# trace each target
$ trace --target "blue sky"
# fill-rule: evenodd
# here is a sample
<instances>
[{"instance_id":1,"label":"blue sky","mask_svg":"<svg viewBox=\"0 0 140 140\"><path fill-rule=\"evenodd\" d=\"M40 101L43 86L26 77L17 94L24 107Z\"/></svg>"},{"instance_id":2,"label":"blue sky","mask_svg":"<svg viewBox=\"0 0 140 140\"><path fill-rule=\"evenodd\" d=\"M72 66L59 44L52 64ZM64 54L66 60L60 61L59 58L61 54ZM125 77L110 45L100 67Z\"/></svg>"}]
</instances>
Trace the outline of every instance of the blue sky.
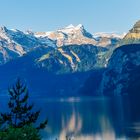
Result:
<instances>
[{"instance_id":1,"label":"blue sky","mask_svg":"<svg viewBox=\"0 0 140 140\"><path fill-rule=\"evenodd\" d=\"M140 19L140 0L0 0L0 26L4 25L8 27L9 28L16 28L21 30L25 30L30 29L34 31L44 31L55 30L58 28L66 26L70 24L76 25L80 23L84 25L87 30L91 32L112 32L116 31L120 32L124 32L128 31L137 20Z\"/></svg>"}]
</instances>

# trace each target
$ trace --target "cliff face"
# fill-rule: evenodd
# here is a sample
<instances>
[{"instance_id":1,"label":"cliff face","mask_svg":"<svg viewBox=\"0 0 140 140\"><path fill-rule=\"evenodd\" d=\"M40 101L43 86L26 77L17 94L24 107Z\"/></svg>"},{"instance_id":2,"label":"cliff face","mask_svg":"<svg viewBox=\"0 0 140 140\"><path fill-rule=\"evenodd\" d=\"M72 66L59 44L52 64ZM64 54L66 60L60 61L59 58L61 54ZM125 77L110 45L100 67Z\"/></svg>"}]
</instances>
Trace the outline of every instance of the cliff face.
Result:
<instances>
[{"instance_id":1,"label":"cliff face","mask_svg":"<svg viewBox=\"0 0 140 140\"><path fill-rule=\"evenodd\" d=\"M105 95L118 95L133 94L130 92L134 91L137 92L140 86L137 85L140 83L138 77L140 77L140 44L132 44L130 45L126 45L122 46L115 50L113 54L110 59L107 70L103 75L101 86L101 93Z\"/></svg>"},{"instance_id":2,"label":"cliff face","mask_svg":"<svg viewBox=\"0 0 140 140\"><path fill-rule=\"evenodd\" d=\"M131 30L130 30L120 42L117 46L121 46L119 48L115 49L110 59L108 64L107 69L103 75L103 76L100 88L101 93L105 95L116 95L133 94L131 93L135 94L139 91L140 83L139 85L140 69L140 21L138 21L138 23L137 21Z\"/></svg>"}]
</instances>

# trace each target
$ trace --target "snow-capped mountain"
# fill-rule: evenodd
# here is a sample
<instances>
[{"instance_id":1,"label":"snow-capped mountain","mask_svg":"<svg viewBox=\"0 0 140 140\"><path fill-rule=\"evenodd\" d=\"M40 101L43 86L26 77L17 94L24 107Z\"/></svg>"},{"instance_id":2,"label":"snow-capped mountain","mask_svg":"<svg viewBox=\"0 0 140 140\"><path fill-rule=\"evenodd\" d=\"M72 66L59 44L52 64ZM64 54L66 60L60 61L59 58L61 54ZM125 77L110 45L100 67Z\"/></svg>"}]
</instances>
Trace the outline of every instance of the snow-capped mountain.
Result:
<instances>
[{"instance_id":1,"label":"snow-capped mountain","mask_svg":"<svg viewBox=\"0 0 140 140\"><path fill-rule=\"evenodd\" d=\"M1 33L3 38L8 42L6 47L9 48L9 41L15 43L15 46L20 45L20 46L24 52L20 55L16 56L17 58L12 61L8 61L14 56L12 54L10 59L7 59L8 63L0 66L1 81L6 81L1 84L3 89L7 83L12 79L19 76L28 79L32 85L34 92L38 92L38 87L40 87L38 93L45 92L46 95L46 89L49 93L48 94L52 93L55 95L61 95L67 93L66 96L72 93L75 95L80 86L84 84L84 80L85 81L89 75L90 71L104 67L107 65L109 57L109 49L104 47L96 46L91 44L91 40L97 43L97 42L90 33L86 32L82 25L76 27L70 26L64 29L59 29L59 33L60 32L66 36L68 36L68 40L71 40L71 45L66 45L60 46L56 46L57 40L53 39L54 38L49 38L48 34L42 35L40 36L33 32L29 31L25 33L18 30L10 30L6 28L6 36L2 31ZM83 39L85 42L85 45L83 41L80 45L80 43ZM69 79L67 79L67 75L69 75ZM45 81L43 85L42 81ZM38 86L38 82L41 83ZM4 59L5 57L1 58ZM47 89L46 87L47 84Z\"/></svg>"},{"instance_id":2,"label":"snow-capped mountain","mask_svg":"<svg viewBox=\"0 0 140 140\"><path fill-rule=\"evenodd\" d=\"M67 45L71 45L75 44L77 45L86 44L90 44L94 45L96 44L96 40L93 38L92 34L91 34L85 30L83 25L80 24L76 26L70 25L64 28L60 29L59 29L56 31L49 32L39 33L40 32L36 33L35 34L36 37L41 37L39 36L43 37L46 36L51 39L57 41L57 45L58 47Z\"/></svg>"},{"instance_id":3,"label":"snow-capped mountain","mask_svg":"<svg viewBox=\"0 0 140 140\"><path fill-rule=\"evenodd\" d=\"M1 79L2 83L2 89L7 86L7 82L14 78L18 77L19 75L27 79L31 84L33 88L34 92L39 91L39 93L48 91L48 94L60 95L71 94L76 95L81 88L89 77L93 71L93 81L95 89L91 86L94 91L89 93L100 94L102 91L102 94L110 92L104 92L109 89L112 93L119 94L122 88L122 82L128 79L129 70L132 63L132 68L138 65L139 67L139 52L139 46L133 45L122 47L117 47L120 43L123 36L114 34L101 33L97 33L93 35L91 33L87 32L83 25L76 25L78 26L69 25L69 26L50 32L24 32L17 30L10 30L3 26L0 30L0 63L5 65L0 66ZM133 31L138 33L138 23ZM87 86L89 80L91 84L92 78L87 81ZM15 58L12 62L8 60ZM8 63L4 64L4 63L9 61ZM133 75L131 81L134 78Z\"/></svg>"},{"instance_id":4,"label":"snow-capped mountain","mask_svg":"<svg viewBox=\"0 0 140 140\"><path fill-rule=\"evenodd\" d=\"M56 46L54 41L52 41L46 37L44 38L38 38L31 34L22 32L23 31L15 30L10 30L5 27L1 27L0 30L0 64L3 64L12 59L23 55L32 49L36 47L45 46L50 46L54 47Z\"/></svg>"},{"instance_id":5,"label":"snow-capped mountain","mask_svg":"<svg viewBox=\"0 0 140 140\"><path fill-rule=\"evenodd\" d=\"M1 27L0 30L0 64L3 64L12 59L23 55L25 54L34 48L43 46L56 48L69 45L85 45L90 44L95 46L106 47L114 47L120 41L121 37L117 37L117 35L108 36L108 34L105 35L101 34L97 36L97 34L93 35L86 30L83 25L80 24L76 26L70 25L64 28L58 29L57 31L47 32L33 32L29 31L27 32L23 32L19 30L15 29L8 29L5 27Z\"/></svg>"},{"instance_id":6,"label":"snow-capped mountain","mask_svg":"<svg viewBox=\"0 0 140 140\"><path fill-rule=\"evenodd\" d=\"M95 38L102 38L103 37L110 38L123 39L123 38L126 34L127 33L119 34L118 34L114 32L110 33L102 32L97 32L99 33L94 33L93 36Z\"/></svg>"},{"instance_id":7,"label":"snow-capped mountain","mask_svg":"<svg viewBox=\"0 0 140 140\"><path fill-rule=\"evenodd\" d=\"M5 27L1 27L0 30L0 64L2 64L13 58L18 57L16 56L20 56L22 55L26 52L21 45L17 43L11 38L15 31L10 31Z\"/></svg>"},{"instance_id":8,"label":"snow-capped mountain","mask_svg":"<svg viewBox=\"0 0 140 140\"><path fill-rule=\"evenodd\" d=\"M113 46L114 47L118 42L119 41L123 38L123 35L112 34L104 33L105 34L97 33L93 34L93 35L86 30L82 24L80 24L76 26L73 26L72 24L64 28L60 29L56 30L58 31L44 32L36 32L35 35L37 37L46 37L46 36L51 39L57 42L57 46L59 47L67 45L71 45L75 44L78 45L87 44L91 44L96 46L107 47Z\"/></svg>"},{"instance_id":9,"label":"snow-capped mountain","mask_svg":"<svg viewBox=\"0 0 140 140\"><path fill-rule=\"evenodd\" d=\"M125 33L122 34L110 33L98 32L100 33L94 33L93 36L97 41L96 46L109 47L114 47L115 46L116 47L119 41L120 42L122 40L125 35Z\"/></svg>"}]
</instances>

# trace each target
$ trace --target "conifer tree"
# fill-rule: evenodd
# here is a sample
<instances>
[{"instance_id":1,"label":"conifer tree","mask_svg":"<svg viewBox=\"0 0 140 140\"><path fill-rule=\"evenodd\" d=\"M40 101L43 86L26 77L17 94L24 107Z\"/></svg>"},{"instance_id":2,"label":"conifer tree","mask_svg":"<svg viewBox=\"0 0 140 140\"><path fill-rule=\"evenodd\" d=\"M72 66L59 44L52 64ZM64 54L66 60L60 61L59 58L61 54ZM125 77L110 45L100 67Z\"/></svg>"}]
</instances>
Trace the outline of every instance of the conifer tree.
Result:
<instances>
[{"instance_id":1,"label":"conifer tree","mask_svg":"<svg viewBox=\"0 0 140 140\"><path fill-rule=\"evenodd\" d=\"M21 128L27 125L35 125L36 121L37 121L40 114L40 110L36 111L33 111L33 109L34 105L28 103L29 93L27 87L24 83L22 83L20 79L17 79L16 84L11 87L8 90L10 97L10 99L8 103L9 111L8 113L1 113L1 122L3 125L4 126L9 126L15 128ZM37 129L44 129L47 124L47 118L45 121L39 124L40 125L35 128Z\"/></svg>"}]
</instances>

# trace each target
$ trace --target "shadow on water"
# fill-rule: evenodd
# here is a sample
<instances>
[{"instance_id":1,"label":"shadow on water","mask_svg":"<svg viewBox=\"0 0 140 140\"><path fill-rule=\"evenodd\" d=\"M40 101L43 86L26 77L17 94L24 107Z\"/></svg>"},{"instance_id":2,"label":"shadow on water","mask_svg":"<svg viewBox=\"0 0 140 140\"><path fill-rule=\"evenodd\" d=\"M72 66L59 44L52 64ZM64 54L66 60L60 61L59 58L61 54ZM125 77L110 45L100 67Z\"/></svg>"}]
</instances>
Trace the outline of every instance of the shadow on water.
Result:
<instances>
[{"instance_id":1,"label":"shadow on water","mask_svg":"<svg viewBox=\"0 0 140 140\"><path fill-rule=\"evenodd\" d=\"M139 111L140 103L140 97L138 96L131 96L123 98L124 117L125 121L124 127L125 133L126 136L132 139L134 139L139 140L140 138L140 109Z\"/></svg>"}]
</instances>

